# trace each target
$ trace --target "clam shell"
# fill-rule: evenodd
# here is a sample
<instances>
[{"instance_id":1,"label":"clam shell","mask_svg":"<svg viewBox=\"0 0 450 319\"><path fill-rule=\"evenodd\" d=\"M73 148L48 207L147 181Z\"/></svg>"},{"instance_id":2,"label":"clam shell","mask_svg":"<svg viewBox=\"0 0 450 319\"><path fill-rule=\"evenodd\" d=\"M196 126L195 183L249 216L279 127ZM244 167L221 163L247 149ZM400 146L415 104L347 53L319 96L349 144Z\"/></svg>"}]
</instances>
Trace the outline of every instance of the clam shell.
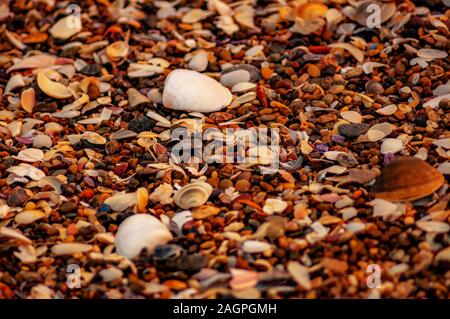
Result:
<instances>
[{"instance_id":1,"label":"clam shell","mask_svg":"<svg viewBox=\"0 0 450 319\"><path fill-rule=\"evenodd\" d=\"M81 31L82 27L81 21L80 17L69 15L57 21L52 27L49 31L52 36L61 40L65 40L71 37Z\"/></svg>"},{"instance_id":2,"label":"clam shell","mask_svg":"<svg viewBox=\"0 0 450 319\"><path fill-rule=\"evenodd\" d=\"M232 95L230 91L215 80L198 72L184 69L178 69L171 72L166 79L163 94L163 104L166 108L171 109L189 112L204 112L206 113L218 111L230 104L232 99Z\"/></svg>"},{"instance_id":3,"label":"clam shell","mask_svg":"<svg viewBox=\"0 0 450 319\"><path fill-rule=\"evenodd\" d=\"M129 47L127 42L122 41L117 41L110 45L106 48L106 54L111 61L117 61L126 57L129 51Z\"/></svg>"},{"instance_id":4,"label":"clam shell","mask_svg":"<svg viewBox=\"0 0 450 319\"><path fill-rule=\"evenodd\" d=\"M298 17L305 20L312 20L319 17L325 17L327 12L328 8L325 4L312 2L306 2L298 7L297 10L297 17Z\"/></svg>"},{"instance_id":5,"label":"clam shell","mask_svg":"<svg viewBox=\"0 0 450 319\"><path fill-rule=\"evenodd\" d=\"M73 95L70 89L59 83L51 80L48 77L46 71L42 71L38 73L37 78L37 82L40 89L47 95L54 98L59 99L64 99L69 98Z\"/></svg>"},{"instance_id":6,"label":"clam shell","mask_svg":"<svg viewBox=\"0 0 450 319\"><path fill-rule=\"evenodd\" d=\"M21 105L24 110L30 113L32 112L34 107L36 104L36 97L34 88L29 88L22 91L21 98Z\"/></svg>"},{"instance_id":7,"label":"clam shell","mask_svg":"<svg viewBox=\"0 0 450 319\"><path fill-rule=\"evenodd\" d=\"M165 225L159 221L156 217L144 214L139 214L128 217L121 223L118 229L115 240L115 245L118 253L127 258L132 259L137 257L144 248L150 253L152 253L157 245L163 245L168 243L173 237L172 235Z\"/></svg>"},{"instance_id":8,"label":"clam shell","mask_svg":"<svg viewBox=\"0 0 450 319\"><path fill-rule=\"evenodd\" d=\"M404 156L396 159L388 165L384 167L380 176L378 177L371 190L373 196L390 201L410 201L419 199L427 196L439 189L444 182L444 178L441 173L424 161L416 157L408 156Z\"/></svg>"},{"instance_id":9,"label":"clam shell","mask_svg":"<svg viewBox=\"0 0 450 319\"><path fill-rule=\"evenodd\" d=\"M183 209L187 209L200 206L205 204L211 194L213 189L211 185L207 183L203 182L197 182L186 185L176 192L174 196L174 201L176 205Z\"/></svg>"}]
</instances>

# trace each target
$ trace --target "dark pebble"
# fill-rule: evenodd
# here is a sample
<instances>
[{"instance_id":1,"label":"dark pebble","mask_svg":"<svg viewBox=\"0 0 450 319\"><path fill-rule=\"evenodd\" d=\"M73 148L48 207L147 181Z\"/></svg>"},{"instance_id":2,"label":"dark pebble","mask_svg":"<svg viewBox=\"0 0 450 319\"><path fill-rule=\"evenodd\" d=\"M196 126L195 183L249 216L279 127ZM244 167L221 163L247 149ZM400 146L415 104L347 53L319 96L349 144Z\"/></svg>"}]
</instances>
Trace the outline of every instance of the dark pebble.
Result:
<instances>
[{"instance_id":1,"label":"dark pebble","mask_svg":"<svg viewBox=\"0 0 450 319\"><path fill-rule=\"evenodd\" d=\"M138 118L135 118L130 121L128 125L128 129L135 132L139 133L145 131L149 131L156 125L155 121L147 117L142 117Z\"/></svg>"},{"instance_id":2,"label":"dark pebble","mask_svg":"<svg viewBox=\"0 0 450 319\"><path fill-rule=\"evenodd\" d=\"M71 200L65 202L61 204L58 211L64 214L72 212L76 210L78 205L78 203L75 199L71 199Z\"/></svg>"},{"instance_id":3,"label":"dark pebble","mask_svg":"<svg viewBox=\"0 0 450 319\"><path fill-rule=\"evenodd\" d=\"M339 126L338 130L340 135L341 135L347 138L356 138L364 134L369 130L370 126L369 124L365 123L354 123L352 124L343 124Z\"/></svg>"},{"instance_id":4,"label":"dark pebble","mask_svg":"<svg viewBox=\"0 0 450 319\"><path fill-rule=\"evenodd\" d=\"M9 206L18 207L23 205L29 198L29 197L25 190L19 187L16 187L8 197L7 199L7 203Z\"/></svg>"},{"instance_id":5,"label":"dark pebble","mask_svg":"<svg viewBox=\"0 0 450 319\"><path fill-rule=\"evenodd\" d=\"M90 76L96 75L100 73L100 66L95 64L90 64L86 66L80 71L80 72L86 75L92 75Z\"/></svg>"}]
</instances>

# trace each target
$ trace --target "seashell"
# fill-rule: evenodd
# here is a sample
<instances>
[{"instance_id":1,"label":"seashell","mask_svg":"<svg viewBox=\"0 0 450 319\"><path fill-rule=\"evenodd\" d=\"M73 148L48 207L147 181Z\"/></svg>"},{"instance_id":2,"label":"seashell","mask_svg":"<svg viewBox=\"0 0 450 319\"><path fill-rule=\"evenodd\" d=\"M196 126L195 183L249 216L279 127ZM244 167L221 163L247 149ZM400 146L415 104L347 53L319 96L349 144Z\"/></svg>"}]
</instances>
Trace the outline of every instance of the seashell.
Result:
<instances>
[{"instance_id":1,"label":"seashell","mask_svg":"<svg viewBox=\"0 0 450 319\"><path fill-rule=\"evenodd\" d=\"M390 153L394 154L400 151L404 148L403 142L399 139L392 138L388 138L384 140L380 148L381 154L385 154Z\"/></svg>"},{"instance_id":2,"label":"seashell","mask_svg":"<svg viewBox=\"0 0 450 319\"><path fill-rule=\"evenodd\" d=\"M208 66L208 53L205 51L199 51L192 57L188 64L189 69L199 72L202 72L206 70Z\"/></svg>"},{"instance_id":3,"label":"seashell","mask_svg":"<svg viewBox=\"0 0 450 319\"><path fill-rule=\"evenodd\" d=\"M249 82L251 77L250 73L245 70L241 69L239 70L238 70L226 73L221 76L220 83L227 87L232 87L237 84L243 82Z\"/></svg>"},{"instance_id":4,"label":"seashell","mask_svg":"<svg viewBox=\"0 0 450 319\"><path fill-rule=\"evenodd\" d=\"M355 111L345 111L340 113L340 116L347 121L353 123L362 123L362 115Z\"/></svg>"},{"instance_id":5,"label":"seashell","mask_svg":"<svg viewBox=\"0 0 450 319\"><path fill-rule=\"evenodd\" d=\"M391 104L387 106L377 110L376 111L378 114L385 115L385 116L394 114L397 110L398 109L396 105L395 104Z\"/></svg>"},{"instance_id":6,"label":"seashell","mask_svg":"<svg viewBox=\"0 0 450 319\"><path fill-rule=\"evenodd\" d=\"M140 187L136 192L136 204L135 208L137 213L145 213L147 210L148 198L149 200L148 192L146 188L144 187Z\"/></svg>"},{"instance_id":7,"label":"seashell","mask_svg":"<svg viewBox=\"0 0 450 319\"><path fill-rule=\"evenodd\" d=\"M82 138L83 139L87 140L89 143L97 145L101 145L106 144L107 141L106 138L94 132L86 131L87 132L83 133Z\"/></svg>"},{"instance_id":8,"label":"seashell","mask_svg":"<svg viewBox=\"0 0 450 319\"><path fill-rule=\"evenodd\" d=\"M376 124L369 129L367 133L368 139L373 142L378 141L382 139L391 134L394 128L394 124L393 126L392 124L385 122L377 124Z\"/></svg>"},{"instance_id":9,"label":"seashell","mask_svg":"<svg viewBox=\"0 0 450 319\"><path fill-rule=\"evenodd\" d=\"M37 168L29 164L25 163L22 163L16 166L13 166L7 169L7 172L9 172L17 175L21 177L28 177L36 181L40 180L46 176L44 172Z\"/></svg>"},{"instance_id":10,"label":"seashell","mask_svg":"<svg viewBox=\"0 0 450 319\"><path fill-rule=\"evenodd\" d=\"M114 267L109 268L105 269L104 269L99 272L99 274L102 278L103 282L111 282L122 278L123 276L123 271L118 268Z\"/></svg>"},{"instance_id":11,"label":"seashell","mask_svg":"<svg viewBox=\"0 0 450 319\"><path fill-rule=\"evenodd\" d=\"M21 96L21 105L24 110L30 113L32 112L36 104L36 97L34 88L30 88L23 90Z\"/></svg>"},{"instance_id":12,"label":"seashell","mask_svg":"<svg viewBox=\"0 0 450 319\"><path fill-rule=\"evenodd\" d=\"M423 108L427 107L436 108L438 107L441 101L442 100L446 99L450 99L450 93L448 94L447 94L433 98L429 100L423 104Z\"/></svg>"},{"instance_id":13,"label":"seashell","mask_svg":"<svg viewBox=\"0 0 450 319\"><path fill-rule=\"evenodd\" d=\"M147 112L146 116L164 125L164 126L171 127L171 122L167 119L161 115L153 111L148 111L150 112Z\"/></svg>"},{"instance_id":14,"label":"seashell","mask_svg":"<svg viewBox=\"0 0 450 319\"><path fill-rule=\"evenodd\" d=\"M413 201L430 195L442 186L444 182L444 178L441 173L424 161L416 157L408 156L404 156L398 158L383 168L381 175L377 178L370 192L376 197L390 201Z\"/></svg>"},{"instance_id":15,"label":"seashell","mask_svg":"<svg viewBox=\"0 0 450 319\"><path fill-rule=\"evenodd\" d=\"M418 221L416 224L418 228L430 233L448 233L450 230L450 226L448 223L437 221Z\"/></svg>"},{"instance_id":16,"label":"seashell","mask_svg":"<svg viewBox=\"0 0 450 319\"><path fill-rule=\"evenodd\" d=\"M120 140L124 139L133 138L137 136L138 135L136 132L129 130L121 130L113 133L109 136L110 140Z\"/></svg>"},{"instance_id":17,"label":"seashell","mask_svg":"<svg viewBox=\"0 0 450 319\"><path fill-rule=\"evenodd\" d=\"M166 183L164 183L160 185L150 194L149 199L154 202L157 202L163 204L171 204L173 201L172 196L173 192L173 188L170 184Z\"/></svg>"},{"instance_id":18,"label":"seashell","mask_svg":"<svg viewBox=\"0 0 450 319\"><path fill-rule=\"evenodd\" d=\"M444 138L442 139L436 140L432 142L435 145L439 147L445 148L446 149L450 149L450 138Z\"/></svg>"},{"instance_id":19,"label":"seashell","mask_svg":"<svg viewBox=\"0 0 450 319\"><path fill-rule=\"evenodd\" d=\"M315 19L319 17L325 17L328 10L328 8L325 4L321 3L310 2L306 2L298 7L296 13L297 17L298 17L305 20L311 20Z\"/></svg>"},{"instance_id":20,"label":"seashell","mask_svg":"<svg viewBox=\"0 0 450 319\"><path fill-rule=\"evenodd\" d=\"M117 212L121 212L130 207L136 204L137 200L137 197L135 193L120 193L112 196L108 198L104 201L104 203L111 207L112 210Z\"/></svg>"},{"instance_id":21,"label":"seashell","mask_svg":"<svg viewBox=\"0 0 450 319\"><path fill-rule=\"evenodd\" d=\"M211 13L209 11L198 9L192 9L182 17L181 21L184 23L191 24L196 23L207 18Z\"/></svg>"},{"instance_id":22,"label":"seashell","mask_svg":"<svg viewBox=\"0 0 450 319\"><path fill-rule=\"evenodd\" d=\"M18 88L24 87L25 85L24 79L22 75L20 74L16 74L10 78L5 87L5 91L4 92L5 94L10 92Z\"/></svg>"},{"instance_id":23,"label":"seashell","mask_svg":"<svg viewBox=\"0 0 450 319\"><path fill-rule=\"evenodd\" d=\"M45 124L45 133L46 133L53 136L60 133L60 132L64 130L64 128L61 124L54 122L49 122Z\"/></svg>"},{"instance_id":24,"label":"seashell","mask_svg":"<svg viewBox=\"0 0 450 319\"><path fill-rule=\"evenodd\" d=\"M212 186L205 182L195 182L190 184L186 185L177 191L174 196L174 201L176 205L183 209L187 209L200 206L206 203L213 190Z\"/></svg>"},{"instance_id":25,"label":"seashell","mask_svg":"<svg viewBox=\"0 0 450 319\"><path fill-rule=\"evenodd\" d=\"M0 227L0 236L6 237L8 238L17 240L25 244L31 244L32 242L31 240L22 234L17 230L12 228L6 227Z\"/></svg>"},{"instance_id":26,"label":"seashell","mask_svg":"<svg viewBox=\"0 0 450 319\"><path fill-rule=\"evenodd\" d=\"M364 55L363 51L362 51L356 47L348 43L332 43L328 45L331 48L337 48L346 50L350 52L355 59L359 62L363 62L364 60Z\"/></svg>"},{"instance_id":27,"label":"seashell","mask_svg":"<svg viewBox=\"0 0 450 319\"><path fill-rule=\"evenodd\" d=\"M384 88L383 87L380 83L372 80L370 80L365 84L366 90L369 94L380 94L384 92Z\"/></svg>"},{"instance_id":28,"label":"seashell","mask_svg":"<svg viewBox=\"0 0 450 319\"><path fill-rule=\"evenodd\" d=\"M117 41L107 47L106 48L105 52L110 61L116 62L120 60L125 58L128 54L129 50L129 46L127 42L123 41Z\"/></svg>"},{"instance_id":29,"label":"seashell","mask_svg":"<svg viewBox=\"0 0 450 319\"><path fill-rule=\"evenodd\" d=\"M309 273L307 268L296 261L289 261L286 268L289 273L298 285L300 285L303 289L310 290L312 287L310 278Z\"/></svg>"},{"instance_id":30,"label":"seashell","mask_svg":"<svg viewBox=\"0 0 450 319\"><path fill-rule=\"evenodd\" d=\"M232 276L232 278L229 283L230 286L233 291L247 291L253 287L257 285L260 276L258 272L254 271L232 268L234 269L230 269L230 272Z\"/></svg>"},{"instance_id":31,"label":"seashell","mask_svg":"<svg viewBox=\"0 0 450 319\"><path fill-rule=\"evenodd\" d=\"M249 82L241 82L234 85L231 90L234 93L241 93L246 92L250 90L252 90L256 88L256 84Z\"/></svg>"},{"instance_id":32,"label":"seashell","mask_svg":"<svg viewBox=\"0 0 450 319\"><path fill-rule=\"evenodd\" d=\"M267 251L271 249L273 247L268 243L255 240L245 240L242 246L242 250L246 253L251 253L249 254L258 253L262 253Z\"/></svg>"},{"instance_id":33,"label":"seashell","mask_svg":"<svg viewBox=\"0 0 450 319\"><path fill-rule=\"evenodd\" d=\"M450 175L450 161L449 163L448 161L443 163L438 166L437 170L444 175ZM416 155L417 157L417 154Z\"/></svg>"},{"instance_id":34,"label":"seashell","mask_svg":"<svg viewBox=\"0 0 450 319\"><path fill-rule=\"evenodd\" d=\"M255 57L261 53L263 52L264 46L262 45L256 45L254 46L253 46L247 50L246 49L245 56L248 57Z\"/></svg>"},{"instance_id":35,"label":"seashell","mask_svg":"<svg viewBox=\"0 0 450 319\"><path fill-rule=\"evenodd\" d=\"M46 216L44 212L40 210L28 210L17 214L14 219L16 223L23 225L31 224L32 223Z\"/></svg>"},{"instance_id":36,"label":"seashell","mask_svg":"<svg viewBox=\"0 0 450 319\"><path fill-rule=\"evenodd\" d=\"M39 72L37 76L37 82L40 89L47 95L54 98L59 99L66 99L72 97L72 93L70 89L59 83L51 80L48 78L48 74L45 70L40 72Z\"/></svg>"},{"instance_id":37,"label":"seashell","mask_svg":"<svg viewBox=\"0 0 450 319\"><path fill-rule=\"evenodd\" d=\"M386 64L381 63L377 62L365 62L362 66L362 68L365 74L370 74L373 72L374 68L383 67L388 67L388 65Z\"/></svg>"},{"instance_id":38,"label":"seashell","mask_svg":"<svg viewBox=\"0 0 450 319\"><path fill-rule=\"evenodd\" d=\"M81 21L80 17L75 15L71 15L63 18L57 21L52 27L49 31L52 36L61 40L65 40L71 37L81 31L82 27Z\"/></svg>"},{"instance_id":39,"label":"seashell","mask_svg":"<svg viewBox=\"0 0 450 319\"><path fill-rule=\"evenodd\" d=\"M150 103L150 100L145 95L141 94L138 90L134 88L130 88L127 92L129 104L132 109L133 107L133 109L139 105L147 103Z\"/></svg>"},{"instance_id":40,"label":"seashell","mask_svg":"<svg viewBox=\"0 0 450 319\"><path fill-rule=\"evenodd\" d=\"M115 242L116 249L119 254L127 258L132 259L138 257L142 250L146 249L148 253L153 253L157 245L166 245L173 237L172 235L165 225L159 221L156 217L144 214L137 214L127 218L120 224L116 235Z\"/></svg>"},{"instance_id":41,"label":"seashell","mask_svg":"<svg viewBox=\"0 0 450 319\"><path fill-rule=\"evenodd\" d=\"M93 248L93 246L89 244L77 243L61 243L53 246L51 250L52 253L59 256L66 255L70 255L88 252L89 251Z\"/></svg>"},{"instance_id":42,"label":"seashell","mask_svg":"<svg viewBox=\"0 0 450 319\"><path fill-rule=\"evenodd\" d=\"M231 92L214 79L195 71L178 69L171 72L166 79L163 94L163 105L167 108L181 111L194 112L204 112L206 113L218 111L230 104L232 97Z\"/></svg>"},{"instance_id":43,"label":"seashell","mask_svg":"<svg viewBox=\"0 0 450 319\"><path fill-rule=\"evenodd\" d=\"M421 49L417 51L417 56L420 58L430 61L430 60L439 59L445 59L448 55L446 51L435 49Z\"/></svg>"},{"instance_id":44,"label":"seashell","mask_svg":"<svg viewBox=\"0 0 450 319\"><path fill-rule=\"evenodd\" d=\"M287 202L284 201L280 199L272 198L268 198L265 202L265 204L263 208L263 210L265 213L270 215L282 213L287 207Z\"/></svg>"},{"instance_id":45,"label":"seashell","mask_svg":"<svg viewBox=\"0 0 450 319\"><path fill-rule=\"evenodd\" d=\"M248 28L252 29L256 28L254 21L255 11L255 9L251 6L244 4L236 8L235 9L234 19L241 25Z\"/></svg>"},{"instance_id":46,"label":"seashell","mask_svg":"<svg viewBox=\"0 0 450 319\"><path fill-rule=\"evenodd\" d=\"M32 162L30 163L41 161L44 159L44 154L41 150L33 148L31 148L20 151L17 156L14 156L16 159L27 162Z\"/></svg>"}]
</instances>

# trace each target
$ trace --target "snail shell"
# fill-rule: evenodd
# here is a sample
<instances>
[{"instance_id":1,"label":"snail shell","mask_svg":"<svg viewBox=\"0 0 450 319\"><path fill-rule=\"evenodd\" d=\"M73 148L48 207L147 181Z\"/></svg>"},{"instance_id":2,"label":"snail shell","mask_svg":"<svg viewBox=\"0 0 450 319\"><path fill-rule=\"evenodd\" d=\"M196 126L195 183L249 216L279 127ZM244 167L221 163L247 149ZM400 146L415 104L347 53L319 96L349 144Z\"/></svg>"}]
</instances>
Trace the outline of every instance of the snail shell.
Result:
<instances>
[{"instance_id":1,"label":"snail shell","mask_svg":"<svg viewBox=\"0 0 450 319\"><path fill-rule=\"evenodd\" d=\"M163 94L163 105L167 108L181 111L192 112L202 112L206 113L218 111L227 106L232 101L232 94L228 89L215 80L203 74L190 70L178 69L171 72L166 79Z\"/></svg>"},{"instance_id":2,"label":"snail shell","mask_svg":"<svg viewBox=\"0 0 450 319\"><path fill-rule=\"evenodd\" d=\"M444 182L444 178L441 173L424 161L416 157L408 156L404 156L398 158L382 169L382 172L372 187L371 192L375 197L391 201L410 201L419 199L427 196L439 189Z\"/></svg>"},{"instance_id":3,"label":"snail shell","mask_svg":"<svg viewBox=\"0 0 450 319\"><path fill-rule=\"evenodd\" d=\"M205 204L211 194L213 189L211 185L207 183L203 182L197 182L190 184L186 185L179 190L177 192L174 197L175 204L181 208L185 209L189 209L195 207L201 206L201 205Z\"/></svg>"},{"instance_id":4,"label":"snail shell","mask_svg":"<svg viewBox=\"0 0 450 319\"><path fill-rule=\"evenodd\" d=\"M115 240L115 245L118 253L123 256L130 259L136 258L144 248L150 253L152 253L157 245L163 245L168 243L173 237L172 235L165 225L159 221L156 217L145 214L137 214L129 217L121 223L118 229Z\"/></svg>"}]
</instances>

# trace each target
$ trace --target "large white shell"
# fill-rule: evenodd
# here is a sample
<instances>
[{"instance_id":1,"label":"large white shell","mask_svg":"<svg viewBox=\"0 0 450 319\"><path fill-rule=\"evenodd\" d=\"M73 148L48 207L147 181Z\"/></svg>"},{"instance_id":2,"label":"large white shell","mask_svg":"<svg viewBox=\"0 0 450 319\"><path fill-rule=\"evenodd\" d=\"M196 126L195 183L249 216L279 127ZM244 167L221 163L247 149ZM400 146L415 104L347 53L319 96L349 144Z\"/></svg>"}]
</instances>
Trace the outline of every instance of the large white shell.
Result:
<instances>
[{"instance_id":1,"label":"large white shell","mask_svg":"<svg viewBox=\"0 0 450 319\"><path fill-rule=\"evenodd\" d=\"M156 217L145 214L137 214L129 217L121 223L118 229L115 240L115 245L118 253L127 258L132 259L138 256L143 249L145 249L150 253L152 253L157 245L167 244L173 237L172 235L165 225L159 221Z\"/></svg>"},{"instance_id":2,"label":"large white shell","mask_svg":"<svg viewBox=\"0 0 450 319\"><path fill-rule=\"evenodd\" d=\"M232 96L230 91L215 80L203 74L190 70L178 69L171 72L166 79L163 94L163 105L167 108L181 111L192 112L202 112L206 113L218 111L227 106L232 101Z\"/></svg>"}]
</instances>

